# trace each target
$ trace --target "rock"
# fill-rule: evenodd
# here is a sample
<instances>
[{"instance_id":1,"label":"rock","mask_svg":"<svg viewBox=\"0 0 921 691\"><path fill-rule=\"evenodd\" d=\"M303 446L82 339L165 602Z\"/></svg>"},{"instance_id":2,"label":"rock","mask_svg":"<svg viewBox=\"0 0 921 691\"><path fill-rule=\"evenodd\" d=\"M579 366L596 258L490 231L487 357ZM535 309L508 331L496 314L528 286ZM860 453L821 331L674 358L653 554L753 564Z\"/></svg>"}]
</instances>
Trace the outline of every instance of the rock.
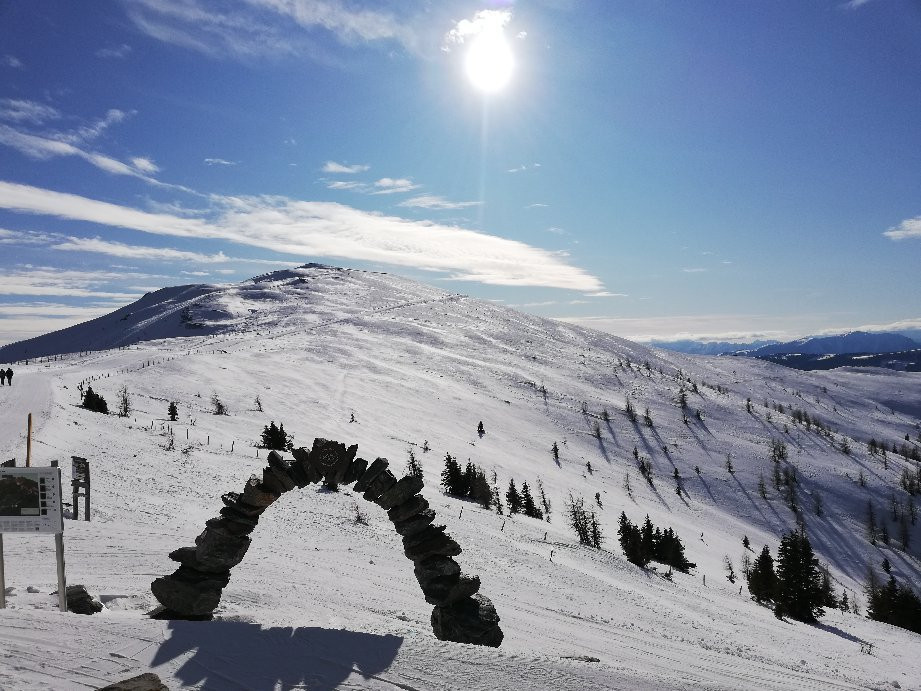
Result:
<instances>
[{"instance_id":1,"label":"rock","mask_svg":"<svg viewBox=\"0 0 921 691\"><path fill-rule=\"evenodd\" d=\"M420 532L432 523L435 517L435 512L430 509L426 509L404 521L394 523L394 527L397 533L403 537L410 537Z\"/></svg>"},{"instance_id":2,"label":"rock","mask_svg":"<svg viewBox=\"0 0 921 691\"><path fill-rule=\"evenodd\" d=\"M404 537L403 542L404 547L412 547L438 536L444 535L447 526L439 525L437 526L429 526L415 535Z\"/></svg>"},{"instance_id":3,"label":"rock","mask_svg":"<svg viewBox=\"0 0 921 691\"><path fill-rule=\"evenodd\" d=\"M322 478L322 473L317 470L309 458L309 451L305 448L301 447L293 450L292 453L297 463L308 479L309 483L314 483L319 482Z\"/></svg>"},{"instance_id":4,"label":"rock","mask_svg":"<svg viewBox=\"0 0 921 691\"><path fill-rule=\"evenodd\" d=\"M279 473L270 466L266 466L263 470L262 475L262 487L269 492L279 496L285 492L288 491L280 473ZM293 490L294 485L293 481L286 477L287 482Z\"/></svg>"},{"instance_id":5,"label":"rock","mask_svg":"<svg viewBox=\"0 0 921 691\"><path fill-rule=\"evenodd\" d=\"M418 582L423 585L437 578L448 576L459 576L460 572L460 567L452 558L441 556L435 556L415 563L414 572Z\"/></svg>"},{"instance_id":6,"label":"rock","mask_svg":"<svg viewBox=\"0 0 921 691\"><path fill-rule=\"evenodd\" d=\"M251 506L264 509L271 505L280 496L265 490L257 476L252 475L245 486L242 495L242 501Z\"/></svg>"},{"instance_id":7,"label":"rock","mask_svg":"<svg viewBox=\"0 0 921 691\"><path fill-rule=\"evenodd\" d=\"M323 478L330 484L340 484L348 466L355 457L357 450L357 444L347 448L339 442L320 438L315 438L309 456L310 460L314 467L322 471Z\"/></svg>"},{"instance_id":8,"label":"rock","mask_svg":"<svg viewBox=\"0 0 921 691\"><path fill-rule=\"evenodd\" d=\"M97 690L98 691L169 691L169 689L160 679L156 674L150 673L143 674L108 685Z\"/></svg>"},{"instance_id":9,"label":"rock","mask_svg":"<svg viewBox=\"0 0 921 691\"><path fill-rule=\"evenodd\" d=\"M42 592L36 587L31 585L26 588L26 592L34 594Z\"/></svg>"},{"instance_id":10,"label":"rock","mask_svg":"<svg viewBox=\"0 0 921 691\"><path fill-rule=\"evenodd\" d=\"M102 603L91 596L87 591L84 585L78 585L66 586L65 594L68 611L78 614L91 615L102 611L103 607Z\"/></svg>"},{"instance_id":11,"label":"rock","mask_svg":"<svg viewBox=\"0 0 921 691\"><path fill-rule=\"evenodd\" d=\"M354 492L364 492L372 481L378 477L388 467L389 463L386 458L377 458L360 477L357 481L354 487Z\"/></svg>"},{"instance_id":12,"label":"rock","mask_svg":"<svg viewBox=\"0 0 921 691\"><path fill-rule=\"evenodd\" d=\"M165 576L155 579L151 584L151 591L156 598L173 616L162 618L181 618L186 615L193 616L210 616L219 604L221 591L217 589L201 590L196 584L183 581L170 576Z\"/></svg>"},{"instance_id":13,"label":"rock","mask_svg":"<svg viewBox=\"0 0 921 691\"><path fill-rule=\"evenodd\" d=\"M421 491L424 486L424 482L421 477L409 475L402 478L392 487L380 496L377 502L383 509L388 510L406 501L411 497Z\"/></svg>"},{"instance_id":14,"label":"rock","mask_svg":"<svg viewBox=\"0 0 921 691\"><path fill-rule=\"evenodd\" d=\"M369 484L368 488L363 495L363 498L368 501L375 501L380 497L382 493L388 490L396 484L396 478L389 469L385 469L379 476Z\"/></svg>"},{"instance_id":15,"label":"rock","mask_svg":"<svg viewBox=\"0 0 921 691\"><path fill-rule=\"evenodd\" d=\"M367 460L360 458L356 458L350 465L343 478L342 484L349 485L357 481L363 474L367 468Z\"/></svg>"},{"instance_id":16,"label":"rock","mask_svg":"<svg viewBox=\"0 0 921 691\"><path fill-rule=\"evenodd\" d=\"M266 507L254 506L244 501L242 493L228 492L221 496L222 501L225 505L222 509L222 515L227 515L223 513L223 509L228 509L236 515L243 515L249 517L257 518L264 512Z\"/></svg>"},{"instance_id":17,"label":"rock","mask_svg":"<svg viewBox=\"0 0 921 691\"><path fill-rule=\"evenodd\" d=\"M169 609L161 605L159 605L144 615L150 618L157 620L174 620L197 621L209 621L213 620L213 615L209 613L205 615L192 615L180 613Z\"/></svg>"},{"instance_id":18,"label":"rock","mask_svg":"<svg viewBox=\"0 0 921 691\"><path fill-rule=\"evenodd\" d=\"M417 495L412 497L404 503L393 508L388 511L388 518L395 523L406 521L411 518L429 509L429 504L422 496Z\"/></svg>"},{"instance_id":19,"label":"rock","mask_svg":"<svg viewBox=\"0 0 921 691\"><path fill-rule=\"evenodd\" d=\"M428 582L422 589L426 602L433 605L444 606L473 595L479 591L480 585L480 579L476 576L462 575L458 577L446 577L438 578Z\"/></svg>"},{"instance_id":20,"label":"rock","mask_svg":"<svg viewBox=\"0 0 921 691\"><path fill-rule=\"evenodd\" d=\"M242 561L251 542L249 536L238 536L213 527L207 527L196 539L196 559L203 570L212 571L222 571L233 567Z\"/></svg>"},{"instance_id":21,"label":"rock","mask_svg":"<svg viewBox=\"0 0 921 691\"><path fill-rule=\"evenodd\" d=\"M209 519L205 524L210 527L216 527L226 531L233 535L240 536L247 535L253 531L258 523L258 519L228 512L228 514L223 514L219 517Z\"/></svg>"},{"instance_id":22,"label":"rock","mask_svg":"<svg viewBox=\"0 0 921 691\"><path fill-rule=\"evenodd\" d=\"M460 554L462 550L458 543L449 536L441 533L439 533L426 540L417 543L410 547L404 548L404 553L407 558L415 562L434 556L456 556Z\"/></svg>"},{"instance_id":23,"label":"rock","mask_svg":"<svg viewBox=\"0 0 921 691\"><path fill-rule=\"evenodd\" d=\"M504 636L498 625L499 617L493 605L487 597L477 593L471 597L462 599L445 606L435 606L431 616L431 622L434 634L440 640L494 647L500 646Z\"/></svg>"},{"instance_id":24,"label":"rock","mask_svg":"<svg viewBox=\"0 0 921 691\"><path fill-rule=\"evenodd\" d=\"M294 463L294 459L287 454L276 450L271 450L267 457L269 466L291 483L287 491L295 488L296 484L291 476L290 471Z\"/></svg>"},{"instance_id":25,"label":"rock","mask_svg":"<svg viewBox=\"0 0 921 691\"><path fill-rule=\"evenodd\" d=\"M230 571L226 570L222 572L208 572L202 571L196 567L194 563L183 563L172 575L174 578L184 582L195 584L200 590L221 590L226 587L229 582L230 576Z\"/></svg>"}]
</instances>

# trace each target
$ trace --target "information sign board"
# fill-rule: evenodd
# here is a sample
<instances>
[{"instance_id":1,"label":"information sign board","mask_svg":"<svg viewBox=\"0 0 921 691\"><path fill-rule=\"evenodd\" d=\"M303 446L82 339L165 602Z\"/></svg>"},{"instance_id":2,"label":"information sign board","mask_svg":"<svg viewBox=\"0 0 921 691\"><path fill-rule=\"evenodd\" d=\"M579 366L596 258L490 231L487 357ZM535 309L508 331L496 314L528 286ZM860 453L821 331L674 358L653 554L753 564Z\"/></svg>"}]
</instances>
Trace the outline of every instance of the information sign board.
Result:
<instances>
[{"instance_id":1,"label":"information sign board","mask_svg":"<svg viewBox=\"0 0 921 691\"><path fill-rule=\"evenodd\" d=\"M0 533L63 533L63 518L60 467L32 467L30 468L0 468Z\"/></svg>"},{"instance_id":2,"label":"information sign board","mask_svg":"<svg viewBox=\"0 0 921 691\"><path fill-rule=\"evenodd\" d=\"M75 456L72 456L72 482L88 483L89 479L89 463L87 459Z\"/></svg>"}]
</instances>

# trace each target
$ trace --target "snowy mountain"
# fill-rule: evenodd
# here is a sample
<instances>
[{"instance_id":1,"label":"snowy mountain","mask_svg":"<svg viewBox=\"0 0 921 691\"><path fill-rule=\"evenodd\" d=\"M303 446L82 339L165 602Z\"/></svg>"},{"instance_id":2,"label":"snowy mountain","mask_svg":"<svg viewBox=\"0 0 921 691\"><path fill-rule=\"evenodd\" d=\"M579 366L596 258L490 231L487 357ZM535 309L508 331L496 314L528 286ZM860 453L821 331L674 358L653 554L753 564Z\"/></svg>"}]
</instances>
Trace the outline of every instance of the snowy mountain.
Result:
<instances>
[{"instance_id":1,"label":"snowy mountain","mask_svg":"<svg viewBox=\"0 0 921 691\"><path fill-rule=\"evenodd\" d=\"M741 351L747 352L764 346L779 343L774 340L758 340L748 343L725 341L701 341L685 339L665 341L652 340L649 345L659 348L687 354L704 355L718 355L734 353Z\"/></svg>"},{"instance_id":2,"label":"snowy mountain","mask_svg":"<svg viewBox=\"0 0 921 691\"><path fill-rule=\"evenodd\" d=\"M832 609L815 626L777 618L726 577L725 558L741 571L743 537L776 553L780 535L798 525L791 501L837 591L865 606L862 583L887 558L899 582L921 584L921 527L909 520L914 499L899 484L904 474L916 473L918 464L891 450L884 459L866 448L871 438L914 454L921 443L921 374L881 370L800 372L755 359L691 356L649 348L598 332L525 314L390 275L312 265L235 284L166 288L99 320L0 349L0 359L14 360L14 385L0 389L0 459L24 456L26 413L33 413L33 463L61 461L67 486L72 454L90 459L93 475L93 521L66 521L67 577L101 598L107 609L93 617L57 613L51 537L4 536L8 609L0 611L0 689L90 689L151 669L172 688L637 689L867 689L920 688L919 635ZM168 622L144 617L155 604L149 583L176 568L167 553L192 542L221 507L221 493L238 490L266 461L254 444L269 421L282 422L299 447L321 437L358 445L363 458L386 457L398 471L412 450L425 471L425 496L463 550L456 560L478 576L501 618L505 639L498 650L438 641L431 635L430 613L386 514L351 491L329 492L313 486L287 493L261 518L244 561L234 569L214 622ZM499 514L440 493L438 484L446 452L482 467L503 492L510 481L543 487L553 507L549 521ZM677 531L697 569L665 578L665 567L642 569L627 562L616 542L620 513ZM563 514L570 494L595 511L605 539L601 551L579 545ZM115 402L123 385L131 398L129 417L105 416L79 408L81 383ZM891 539L868 540L868 506ZM771 462L772 442L788 449L788 460ZM170 401L178 403L179 421L166 420ZM797 480L774 485L775 468ZM628 399L640 415L635 423L624 413ZM652 468L649 483L638 471L638 459ZM213 415L215 397L230 414Z\"/></svg>"},{"instance_id":3,"label":"snowy mountain","mask_svg":"<svg viewBox=\"0 0 921 691\"><path fill-rule=\"evenodd\" d=\"M823 336L814 336L783 343L768 344L760 347L741 350L737 353L757 357L785 354L835 355L840 354L876 354L918 349L921 343L900 334L892 333L874 333L855 331L839 335Z\"/></svg>"}]
</instances>

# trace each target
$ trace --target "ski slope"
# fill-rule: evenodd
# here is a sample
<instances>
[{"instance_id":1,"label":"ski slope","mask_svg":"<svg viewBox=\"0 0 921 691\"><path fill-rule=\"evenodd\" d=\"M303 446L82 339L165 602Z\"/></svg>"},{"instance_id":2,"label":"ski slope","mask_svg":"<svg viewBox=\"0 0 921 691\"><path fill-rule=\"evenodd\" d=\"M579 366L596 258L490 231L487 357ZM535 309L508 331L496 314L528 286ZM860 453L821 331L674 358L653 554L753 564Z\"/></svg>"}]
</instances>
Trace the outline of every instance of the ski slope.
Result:
<instances>
[{"instance_id":1,"label":"ski slope","mask_svg":"<svg viewBox=\"0 0 921 691\"><path fill-rule=\"evenodd\" d=\"M5 536L8 609L0 613L0 689L86 689L152 670L173 689L371 688L376 689L921 689L919 636L851 613L829 611L817 626L779 620L724 577L725 555L739 572L745 534L757 552L797 523L771 482L770 439L784 439L800 479L797 491L808 535L839 590L859 599L868 567L888 558L898 579L921 584L921 526L912 526L908 552L866 541L866 502L885 518L892 496L905 503L897 478L913 464L890 452L886 466L866 452L867 438L917 444L921 375L888 371L800 372L745 358L704 358L654 350L612 336L539 318L392 276L311 265L238 284L167 290L161 307L148 295L142 320L148 336L167 323L165 337L151 341L137 327L109 351L117 323L132 307L95 325L0 348L0 359L16 360L13 388L0 390L0 458L24 457L25 417L34 413L33 463L61 460L67 485L71 454L90 458L93 481L93 522L65 521L68 582L85 584L107 607L93 617L57 613L52 538ZM268 421L282 422L300 446L319 436L357 444L362 457L386 456L400 470L411 447L425 469L425 496L464 550L457 559L466 572L477 574L500 616L506 641L496 650L438 641L398 536L381 510L347 491L332 493L312 487L286 494L262 517L245 560L235 568L214 622L163 622L143 616L155 606L148 584L175 567L166 554L191 542L221 506L220 494L237 489L266 462L255 443ZM551 521L503 516L440 493L438 483L446 452L495 472L503 494L509 480L543 485L552 505ZM696 569L666 580L663 567L644 571L624 560L615 537L619 512L677 530ZM602 551L578 546L563 516L569 493L594 506L606 538ZM78 408L81 382L104 395L114 412L122 384L130 391L130 417L101 416ZM835 430L832 440L805 429L763 402L806 410ZM648 406L654 425L632 424L622 412L628 396L641 416ZM637 472L633 447L654 467L651 485ZM681 385L688 391L687 425L677 402ZM212 415L211 395L217 395L231 414ZM167 402L178 402L179 422L166 421ZM760 474L767 480L767 499L758 496ZM681 474L682 494L675 494L674 468ZM839 450L844 436L852 442L849 456ZM558 464L549 451L554 441L561 450ZM357 505L368 525L354 522ZM821 496L822 517L812 509Z\"/></svg>"}]
</instances>

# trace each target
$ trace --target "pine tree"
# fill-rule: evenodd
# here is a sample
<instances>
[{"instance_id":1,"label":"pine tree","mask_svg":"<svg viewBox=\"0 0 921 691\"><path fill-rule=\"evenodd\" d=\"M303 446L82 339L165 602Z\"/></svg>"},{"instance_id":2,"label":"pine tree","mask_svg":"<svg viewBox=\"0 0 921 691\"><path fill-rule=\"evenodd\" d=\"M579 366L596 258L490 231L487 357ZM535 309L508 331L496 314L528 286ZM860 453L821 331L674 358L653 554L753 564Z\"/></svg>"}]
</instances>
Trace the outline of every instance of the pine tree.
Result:
<instances>
[{"instance_id":1,"label":"pine tree","mask_svg":"<svg viewBox=\"0 0 921 691\"><path fill-rule=\"evenodd\" d=\"M540 499L540 501L544 517L547 522L550 522L551 507L551 503L546 496L541 479L537 478L537 483Z\"/></svg>"},{"instance_id":2,"label":"pine tree","mask_svg":"<svg viewBox=\"0 0 921 691\"><path fill-rule=\"evenodd\" d=\"M445 465L441 475L441 485L446 494L454 496L464 496L463 487L463 473L456 459L450 453L446 453L445 460Z\"/></svg>"},{"instance_id":3,"label":"pine tree","mask_svg":"<svg viewBox=\"0 0 921 691\"><path fill-rule=\"evenodd\" d=\"M543 519L543 514L537 506L530 492L530 489L527 482L523 482L521 489L522 511L528 517Z\"/></svg>"},{"instance_id":4,"label":"pine tree","mask_svg":"<svg viewBox=\"0 0 921 691\"><path fill-rule=\"evenodd\" d=\"M406 467L406 474L412 477L423 478L423 471L420 464L416 458L413 450L411 447L408 452L408 459Z\"/></svg>"},{"instance_id":5,"label":"pine tree","mask_svg":"<svg viewBox=\"0 0 921 691\"><path fill-rule=\"evenodd\" d=\"M748 577L748 589L757 602L774 599L777 585L774 561L766 544L759 556L755 559Z\"/></svg>"},{"instance_id":6,"label":"pine tree","mask_svg":"<svg viewBox=\"0 0 921 691\"><path fill-rule=\"evenodd\" d=\"M775 601L775 614L807 622L813 622L825 613L822 607L823 598L821 574L809 540L803 530L785 533L778 548L777 571L777 597Z\"/></svg>"},{"instance_id":7,"label":"pine tree","mask_svg":"<svg viewBox=\"0 0 921 691\"><path fill-rule=\"evenodd\" d=\"M123 385L119 391L119 403L117 415L120 417L128 417L131 411L130 397L126 385Z\"/></svg>"},{"instance_id":8,"label":"pine tree","mask_svg":"<svg viewBox=\"0 0 921 691\"><path fill-rule=\"evenodd\" d=\"M265 426L261 434L261 448L271 449L281 451L289 450L293 448L293 438L284 431L283 423L278 426L272 420L269 425Z\"/></svg>"},{"instance_id":9,"label":"pine tree","mask_svg":"<svg viewBox=\"0 0 921 691\"><path fill-rule=\"evenodd\" d=\"M554 460L554 461L559 462L559 449L556 441L554 441L551 449Z\"/></svg>"},{"instance_id":10,"label":"pine tree","mask_svg":"<svg viewBox=\"0 0 921 691\"><path fill-rule=\"evenodd\" d=\"M108 407L104 397L94 392L91 386L88 386L83 397L82 407L88 410L104 414L108 414Z\"/></svg>"},{"instance_id":11,"label":"pine tree","mask_svg":"<svg viewBox=\"0 0 921 691\"><path fill-rule=\"evenodd\" d=\"M506 492L506 502L508 509L509 515L520 513L522 508L522 498L515 486L514 480L510 478L508 488Z\"/></svg>"},{"instance_id":12,"label":"pine tree","mask_svg":"<svg viewBox=\"0 0 921 691\"><path fill-rule=\"evenodd\" d=\"M630 421L635 423L637 418L635 409L631 401L628 396L625 405L625 413Z\"/></svg>"},{"instance_id":13,"label":"pine tree","mask_svg":"<svg viewBox=\"0 0 921 691\"><path fill-rule=\"evenodd\" d=\"M178 410L177 406L175 402L170 402L168 408L168 414L169 420L173 422L177 421L178 417Z\"/></svg>"},{"instance_id":14,"label":"pine tree","mask_svg":"<svg viewBox=\"0 0 921 691\"><path fill-rule=\"evenodd\" d=\"M485 431L484 426L482 421L479 421L477 428L477 432L479 437L481 438L485 435Z\"/></svg>"}]
</instances>

